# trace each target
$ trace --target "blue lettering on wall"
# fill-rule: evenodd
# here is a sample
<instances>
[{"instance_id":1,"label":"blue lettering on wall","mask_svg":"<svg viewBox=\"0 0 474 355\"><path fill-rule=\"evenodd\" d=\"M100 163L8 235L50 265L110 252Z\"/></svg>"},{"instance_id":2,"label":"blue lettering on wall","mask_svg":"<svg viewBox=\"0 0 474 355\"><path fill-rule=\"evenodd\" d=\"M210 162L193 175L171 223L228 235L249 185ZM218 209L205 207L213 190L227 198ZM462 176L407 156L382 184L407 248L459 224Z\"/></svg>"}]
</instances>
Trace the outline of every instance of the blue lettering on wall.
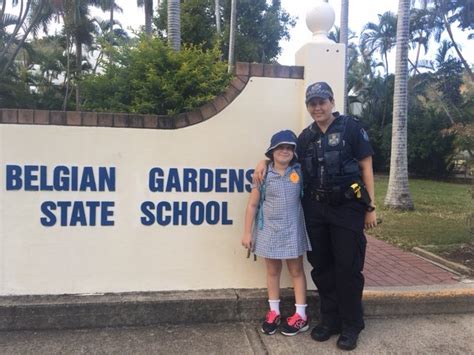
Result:
<instances>
[{"instance_id":1,"label":"blue lettering on wall","mask_svg":"<svg viewBox=\"0 0 474 355\"><path fill-rule=\"evenodd\" d=\"M23 165L7 164L5 171L5 187L7 191L101 192L107 191L112 192L116 191L116 167L71 166L63 165L52 166L28 164ZM220 193L251 192L253 170L249 169L205 168L198 169L192 168L167 168L153 167L148 173L148 185L149 191L159 193L206 193L211 192ZM216 201L145 201L140 205L141 217L141 224L146 226L157 225L163 226L210 225L232 225L233 221L229 216L228 202ZM59 226L65 227L114 226L114 213L115 201L63 201L44 201L40 206L41 214L40 221L41 225L46 227Z\"/></svg>"},{"instance_id":2,"label":"blue lettering on wall","mask_svg":"<svg viewBox=\"0 0 474 355\"><path fill-rule=\"evenodd\" d=\"M188 203L186 202L178 203L180 202L173 202L173 224L176 225L187 225L187 207Z\"/></svg>"},{"instance_id":3,"label":"blue lettering on wall","mask_svg":"<svg viewBox=\"0 0 474 355\"><path fill-rule=\"evenodd\" d=\"M156 219L159 225L165 226L171 223L171 216L167 215L165 215L164 211L171 211L171 204L167 202L161 202L157 204L156 215Z\"/></svg>"},{"instance_id":4,"label":"blue lettering on wall","mask_svg":"<svg viewBox=\"0 0 474 355\"><path fill-rule=\"evenodd\" d=\"M70 167L59 165L52 168L47 166L31 165L6 165L6 187L7 191L15 190L34 191L106 191L115 192L116 180L116 171L115 167L101 167L95 168L88 166L80 168L76 166Z\"/></svg>"},{"instance_id":5,"label":"blue lettering on wall","mask_svg":"<svg viewBox=\"0 0 474 355\"><path fill-rule=\"evenodd\" d=\"M246 175L246 179L248 182L249 183L245 184L245 190L249 193L251 192L252 186L252 181L254 170L255 169L250 169L252 170L247 170Z\"/></svg>"},{"instance_id":6,"label":"blue lettering on wall","mask_svg":"<svg viewBox=\"0 0 474 355\"><path fill-rule=\"evenodd\" d=\"M225 176L227 171L224 169L216 169L215 172L216 177L215 192L227 192L226 182L227 182L226 176Z\"/></svg>"},{"instance_id":7,"label":"blue lettering on wall","mask_svg":"<svg viewBox=\"0 0 474 355\"><path fill-rule=\"evenodd\" d=\"M163 179L164 173L162 169L157 167L150 170L149 175L149 190L153 192L163 192Z\"/></svg>"},{"instance_id":8,"label":"blue lettering on wall","mask_svg":"<svg viewBox=\"0 0 474 355\"><path fill-rule=\"evenodd\" d=\"M198 173L196 169L185 168L184 170L183 168L183 191L186 192L197 192L197 179Z\"/></svg>"},{"instance_id":9,"label":"blue lettering on wall","mask_svg":"<svg viewBox=\"0 0 474 355\"><path fill-rule=\"evenodd\" d=\"M153 208L154 210L154 205L151 201L146 201L141 204L141 210L143 214L141 218L141 223L146 226L151 226L154 222L154 215L152 211Z\"/></svg>"},{"instance_id":10,"label":"blue lettering on wall","mask_svg":"<svg viewBox=\"0 0 474 355\"><path fill-rule=\"evenodd\" d=\"M53 185L48 183L47 177L47 173L45 172L47 168L46 166L40 166L40 186L41 186L43 191L53 191L54 186Z\"/></svg>"},{"instance_id":11,"label":"blue lettering on wall","mask_svg":"<svg viewBox=\"0 0 474 355\"><path fill-rule=\"evenodd\" d=\"M7 165L6 168L6 187L7 191L14 190L20 190L22 189L22 185L21 172L22 170L20 166L16 165Z\"/></svg>"},{"instance_id":12,"label":"blue lettering on wall","mask_svg":"<svg viewBox=\"0 0 474 355\"><path fill-rule=\"evenodd\" d=\"M103 201L101 204L101 225L104 226L113 226L115 222L111 219L113 216L113 212L112 208L115 206L115 202L111 201Z\"/></svg>"},{"instance_id":13,"label":"blue lettering on wall","mask_svg":"<svg viewBox=\"0 0 474 355\"><path fill-rule=\"evenodd\" d=\"M46 227L50 227L55 225L56 223L56 217L54 213L51 211L56 210L56 205L54 202L50 201L46 201L41 204L41 211L45 217L41 217L40 220L41 224Z\"/></svg>"},{"instance_id":14,"label":"blue lettering on wall","mask_svg":"<svg viewBox=\"0 0 474 355\"><path fill-rule=\"evenodd\" d=\"M187 202L189 201L175 201L171 202L165 201L161 201L156 204L150 201L144 201L141 206L142 215L141 219L142 225L149 226L156 224L163 226L174 225L187 225L188 223L192 225L204 225L202 224L215 225L219 224L226 225L233 225L233 220L228 217L228 202L210 201L206 203L199 201Z\"/></svg>"},{"instance_id":15,"label":"blue lettering on wall","mask_svg":"<svg viewBox=\"0 0 474 355\"><path fill-rule=\"evenodd\" d=\"M152 192L197 192L201 193L206 192L229 193L251 191L251 183L253 170L219 168L215 169L202 168L197 170L192 168L185 168L181 169L175 168L170 168L166 171L159 167L154 167L149 171L148 180L149 190Z\"/></svg>"},{"instance_id":16,"label":"blue lettering on wall","mask_svg":"<svg viewBox=\"0 0 474 355\"><path fill-rule=\"evenodd\" d=\"M166 192L175 192L179 192L183 191L181 189L179 173L178 169L174 168L170 168L169 171L166 188Z\"/></svg>"},{"instance_id":17,"label":"blue lettering on wall","mask_svg":"<svg viewBox=\"0 0 474 355\"><path fill-rule=\"evenodd\" d=\"M39 189L37 183L35 186L34 182L38 180L38 176L37 174L38 170L38 166L28 165L27 164L24 168L24 176L25 174L24 183L24 187L25 191L38 191Z\"/></svg>"},{"instance_id":18,"label":"blue lettering on wall","mask_svg":"<svg viewBox=\"0 0 474 355\"><path fill-rule=\"evenodd\" d=\"M213 189L213 171L209 169L200 169L199 174L199 192L211 192Z\"/></svg>"},{"instance_id":19,"label":"blue lettering on wall","mask_svg":"<svg viewBox=\"0 0 474 355\"><path fill-rule=\"evenodd\" d=\"M114 226L114 221L112 218L114 214L113 208L116 202L110 201L59 201L55 202L51 201L46 201L41 204L41 211L44 216L40 218L41 224L46 227L51 227L56 225L58 221L60 226L64 227L69 226L95 226L99 215L100 226Z\"/></svg>"},{"instance_id":20,"label":"blue lettering on wall","mask_svg":"<svg viewBox=\"0 0 474 355\"><path fill-rule=\"evenodd\" d=\"M205 206L203 202L197 201L195 201L191 203L190 208L190 223L194 225L200 225L204 222L205 214Z\"/></svg>"}]
</instances>

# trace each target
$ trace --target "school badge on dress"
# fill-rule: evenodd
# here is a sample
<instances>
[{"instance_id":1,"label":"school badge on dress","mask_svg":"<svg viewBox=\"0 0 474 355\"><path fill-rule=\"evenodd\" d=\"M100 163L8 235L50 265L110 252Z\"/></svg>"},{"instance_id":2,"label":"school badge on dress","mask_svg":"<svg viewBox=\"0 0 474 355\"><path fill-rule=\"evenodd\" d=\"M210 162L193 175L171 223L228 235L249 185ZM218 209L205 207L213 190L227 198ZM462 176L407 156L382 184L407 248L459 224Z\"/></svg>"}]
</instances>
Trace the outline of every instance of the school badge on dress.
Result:
<instances>
[{"instance_id":1,"label":"school badge on dress","mask_svg":"<svg viewBox=\"0 0 474 355\"><path fill-rule=\"evenodd\" d=\"M300 178L297 172L295 171L294 171L290 174L290 178L289 176L291 182L295 184L297 184L298 183Z\"/></svg>"},{"instance_id":2,"label":"school badge on dress","mask_svg":"<svg viewBox=\"0 0 474 355\"><path fill-rule=\"evenodd\" d=\"M328 142L329 146L337 146L339 144L340 140L341 133L333 133L328 135Z\"/></svg>"}]
</instances>

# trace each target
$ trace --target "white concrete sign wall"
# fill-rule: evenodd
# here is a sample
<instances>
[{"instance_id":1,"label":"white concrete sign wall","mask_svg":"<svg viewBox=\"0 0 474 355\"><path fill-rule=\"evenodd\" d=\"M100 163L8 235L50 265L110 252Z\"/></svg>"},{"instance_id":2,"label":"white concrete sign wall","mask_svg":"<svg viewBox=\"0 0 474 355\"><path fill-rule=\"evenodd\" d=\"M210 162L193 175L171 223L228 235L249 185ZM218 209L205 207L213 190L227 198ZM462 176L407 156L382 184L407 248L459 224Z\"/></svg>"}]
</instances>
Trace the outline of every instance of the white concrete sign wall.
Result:
<instances>
[{"instance_id":1,"label":"white concrete sign wall","mask_svg":"<svg viewBox=\"0 0 474 355\"><path fill-rule=\"evenodd\" d=\"M342 95L344 52L340 45L318 40L331 26L320 29L310 21L314 39L297 53L297 64L305 67L305 77L292 76L289 67L251 65L246 78L251 77L244 89L229 90L231 103L216 115L201 123L173 130L120 128L122 119L114 120L115 128L97 127L97 116L72 113L51 112L47 121L42 113L23 112L22 117L14 110L1 110L0 139L0 295L101 293L117 292L241 288L262 288L266 286L264 260L246 259L246 252L240 243L251 174L256 162L262 159L272 134L283 129L292 129L298 134L308 123L304 102L305 87L312 82L324 80L329 82L337 95ZM265 77L264 73L288 69L285 79ZM201 113L223 108L226 99L220 97L212 107L204 107ZM282 287L291 286L285 271ZM141 127L156 123L148 118ZM85 127L92 118L96 127ZM105 121L112 119L106 114L101 116ZM319 3L321 7L328 11L326 3Z\"/></svg>"},{"instance_id":2,"label":"white concrete sign wall","mask_svg":"<svg viewBox=\"0 0 474 355\"><path fill-rule=\"evenodd\" d=\"M258 160L263 159L271 135L282 128L300 131L301 91L302 80L286 79L252 78L242 93L221 113L200 124L177 130L157 130L20 125L0 125L1 200L0 241L1 254L0 295L81 293L265 287L265 275L262 261L255 262L245 258L246 252L240 245L244 211L248 195L250 171Z\"/></svg>"}]
</instances>

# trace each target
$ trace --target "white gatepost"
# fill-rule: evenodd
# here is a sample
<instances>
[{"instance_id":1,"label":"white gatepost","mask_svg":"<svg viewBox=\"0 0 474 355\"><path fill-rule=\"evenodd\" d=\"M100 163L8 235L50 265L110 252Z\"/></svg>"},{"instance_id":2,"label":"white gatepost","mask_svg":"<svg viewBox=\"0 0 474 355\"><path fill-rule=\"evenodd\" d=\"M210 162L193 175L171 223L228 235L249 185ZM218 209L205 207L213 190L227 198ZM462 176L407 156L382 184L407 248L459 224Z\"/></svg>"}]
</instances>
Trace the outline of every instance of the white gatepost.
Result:
<instances>
[{"instance_id":1,"label":"white gatepost","mask_svg":"<svg viewBox=\"0 0 474 355\"><path fill-rule=\"evenodd\" d=\"M345 74L345 45L334 42L328 38L328 33L334 24L335 18L335 12L330 4L318 0L314 7L307 12L306 19L306 24L313 35L311 41L302 46L296 53L295 58L295 64L299 66L304 66L304 89L309 85L318 81L325 81L332 87L335 97L335 110L344 113L343 103ZM307 126L312 120L306 110L303 110L302 121L302 127ZM304 90L302 96L304 98Z\"/></svg>"}]
</instances>

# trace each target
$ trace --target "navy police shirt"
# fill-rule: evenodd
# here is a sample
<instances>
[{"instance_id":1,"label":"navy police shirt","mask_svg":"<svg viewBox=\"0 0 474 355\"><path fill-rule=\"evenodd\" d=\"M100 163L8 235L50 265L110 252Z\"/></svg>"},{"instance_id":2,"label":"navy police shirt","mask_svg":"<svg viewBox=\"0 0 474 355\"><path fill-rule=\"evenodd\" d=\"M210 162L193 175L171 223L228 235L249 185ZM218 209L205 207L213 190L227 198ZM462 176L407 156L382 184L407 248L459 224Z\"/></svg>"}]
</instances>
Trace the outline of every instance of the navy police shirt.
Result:
<instances>
[{"instance_id":1,"label":"navy police shirt","mask_svg":"<svg viewBox=\"0 0 474 355\"><path fill-rule=\"evenodd\" d=\"M340 185L351 183L360 176L360 170L357 162L374 154L367 133L358 120L353 117L340 115L338 112L333 113L335 119L328 128L324 134L315 122L303 130L298 139L297 153L304 171L309 182L321 185L323 180L329 182L333 185ZM324 161L325 165L324 169L320 169L321 167L318 161ZM308 163L308 156L313 156L312 163ZM321 180L321 173L325 176Z\"/></svg>"}]
</instances>

